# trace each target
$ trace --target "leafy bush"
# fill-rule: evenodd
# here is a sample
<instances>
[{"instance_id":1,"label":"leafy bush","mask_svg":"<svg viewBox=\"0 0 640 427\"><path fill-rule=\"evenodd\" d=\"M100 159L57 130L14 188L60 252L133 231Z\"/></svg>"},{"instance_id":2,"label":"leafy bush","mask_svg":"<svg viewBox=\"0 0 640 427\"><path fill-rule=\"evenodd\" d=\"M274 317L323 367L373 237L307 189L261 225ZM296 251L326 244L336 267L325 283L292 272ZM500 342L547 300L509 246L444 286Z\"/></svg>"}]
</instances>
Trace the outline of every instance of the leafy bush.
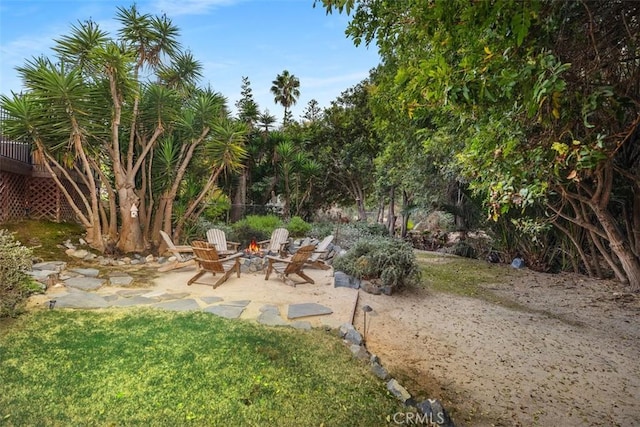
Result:
<instances>
[{"instance_id":1,"label":"leafy bush","mask_svg":"<svg viewBox=\"0 0 640 427\"><path fill-rule=\"evenodd\" d=\"M286 225L286 227L292 237L300 237L308 235L312 228L311 224L305 222L302 218L298 216L293 216Z\"/></svg>"},{"instance_id":2,"label":"leafy bush","mask_svg":"<svg viewBox=\"0 0 640 427\"><path fill-rule=\"evenodd\" d=\"M377 237L388 237L389 234L387 229L383 224L375 223L369 223L364 221L352 222L354 223L335 225L334 235L336 244L344 249L348 249L354 246L360 239L369 239Z\"/></svg>"},{"instance_id":3,"label":"leafy bush","mask_svg":"<svg viewBox=\"0 0 640 427\"><path fill-rule=\"evenodd\" d=\"M252 227L246 223L235 223L233 226L233 230L231 233L227 233L227 241L233 241L241 243L241 248L247 248L252 240L261 241L269 239L271 234L265 231L258 229Z\"/></svg>"},{"instance_id":4,"label":"leafy bush","mask_svg":"<svg viewBox=\"0 0 640 427\"><path fill-rule=\"evenodd\" d=\"M334 268L359 279L375 280L379 279L384 286L398 287L417 284L420 278L420 272L413 249L409 244L401 240L382 237L372 237L359 240L343 255L335 259L333 263Z\"/></svg>"},{"instance_id":5,"label":"leafy bush","mask_svg":"<svg viewBox=\"0 0 640 427\"><path fill-rule=\"evenodd\" d=\"M233 224L233 228L236 230L249 227L249 228L260 231L269 237L275 228L282 227L282 222L280 218L274 215L248 215L243 219Z\"/></svg>"},{"instance_id":6,"label":"leafy bush","mask_svg":"<svg viewBox=\"0 0 640 427\"><path fill-rule=\"evenodd\" d=\"M20 313L23 304L28 296L41 288L24 272L32 267L32 252L29 248L22 246L20 242L15 241L13 235L6 230L0 230L0 317L13 317Z\"/></svg>"}]
</instances>

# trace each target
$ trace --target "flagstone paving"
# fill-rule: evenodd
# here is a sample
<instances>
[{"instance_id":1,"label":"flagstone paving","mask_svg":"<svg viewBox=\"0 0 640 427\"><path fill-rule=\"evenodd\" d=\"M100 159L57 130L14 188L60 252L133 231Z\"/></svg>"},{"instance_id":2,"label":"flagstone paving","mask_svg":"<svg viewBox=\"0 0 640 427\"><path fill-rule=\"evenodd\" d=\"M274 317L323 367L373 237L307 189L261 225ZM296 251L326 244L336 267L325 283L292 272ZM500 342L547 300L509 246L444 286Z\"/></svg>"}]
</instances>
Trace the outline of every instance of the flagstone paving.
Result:
<instances>
[{"instance_id":1,"label":"flagstone paving","mask_svg":"<svg viewBox=\"0 0 640 427\"><path fill-rule=\"evenodd\" d=\"M254 301L250 299L226 298L214 295L202 295L202 288L186 287L182 276L176 278L176 285L185 286L186 292L151 288L141 289L126 289L135 282L134 278L126 273L118 272L108 273L107 279L100 278L100 270L91 268L79 268L66 271L62 262L48 262L34 266L33 277L41 281L48 280L51 286L51 277L58 277L57 284L50 288L45 295L39 295L41 305L50 309L92 309L146 307L177 311L201 311L229 319L238 319L245 313ZM292 303L280 307L275 304L262 303L256 313L252 314L256 321L264 325L277 326L288 326L300 329L309 329L313 326L307 319L319 316L329 316L334 313L333 309L322 304L311 302L307 303ZM254 276L254 290L261 290L262 276ZM296 293L298 288L285 287L285 292ZM228 286L234 286L230 278ZM283 286L278 282L277 286Z\"/></svg>"}]
</instances>

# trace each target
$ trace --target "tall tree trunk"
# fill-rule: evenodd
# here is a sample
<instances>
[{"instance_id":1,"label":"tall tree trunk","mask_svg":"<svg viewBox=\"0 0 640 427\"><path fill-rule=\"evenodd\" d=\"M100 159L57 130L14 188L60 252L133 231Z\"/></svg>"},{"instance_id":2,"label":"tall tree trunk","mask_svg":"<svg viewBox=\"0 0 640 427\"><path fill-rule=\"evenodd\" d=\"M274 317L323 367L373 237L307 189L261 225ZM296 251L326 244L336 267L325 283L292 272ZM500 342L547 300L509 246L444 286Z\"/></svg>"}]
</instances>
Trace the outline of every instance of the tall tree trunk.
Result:
<instances>
[{"instance_id":1,"label":"tall tree trunk","mask_svg":"<svg viewBox=\"0 0 640 427\"><path fill-rule=\"evenodd\" d=\"M615 221L609 212L596 204L590 206L607 236L611 250L619 260L620 264L626 275L626 281L623 277L621 281L630 285L631 290L636 291L640 291L640 261L626 244L623 237L618 230Z\"/></svg>"},{"instance_id":2,"label":"tall tree trunk","mask_svg":"<svg viewBox=\"0 0 640 427\"><path fill-rule=\"evenodd\" d=\"M408 224L410 216L409 207L412 200L407 191L403 190L403 200L402 202L403 206L402 213L401 236L403 238L407 237Z\"/></svg>"},{"instance_id":3,"label":"tall tree trunk","mask_svg":"<svg viewBox=\"0 0 640 427\"><path fill-rule=\"evenodd\" d=\"M132 188L123 188L118 191L120 206L121 230L117 246L120 251L125 253L132 252L142 252L145 248L140 223L140 219L138 215L138 209L139 199Z\"/></svg>"},{"instance_id":4,"label":"tall tree trunk","mask_svg":"<svg viewBox=\"0 0 640 427\"><path fill-rule=\"evenodd\" d=\"M249 172L247 168L244 168L240 176L238 184L235 192L230 214L230 222L237 222L242 218L244 209L247 199L247 190L248 174Z\"/></svg>"},{"instance_id":5,"label":"tall tree trunk","mask_svg":"<svg viewBox=\"0 0 640 427\"><path fill-rule=\"evenodd\" d=\"M394 204L395 206L395 188L393 185L389 190L389 204L387 216L387 228L390 236L395 236L395 224L396 220L395 211Z\"/></svg>"}]
</instances>

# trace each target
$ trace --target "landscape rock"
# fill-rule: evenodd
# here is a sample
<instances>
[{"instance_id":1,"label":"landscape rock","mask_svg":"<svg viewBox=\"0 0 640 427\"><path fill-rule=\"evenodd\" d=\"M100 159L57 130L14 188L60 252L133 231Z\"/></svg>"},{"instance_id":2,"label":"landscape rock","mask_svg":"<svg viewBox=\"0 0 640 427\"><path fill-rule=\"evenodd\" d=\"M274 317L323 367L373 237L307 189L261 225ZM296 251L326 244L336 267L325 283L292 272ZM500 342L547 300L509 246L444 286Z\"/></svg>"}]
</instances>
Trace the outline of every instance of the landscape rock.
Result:
<instances>
[{"instance_id":1,"label":"landscape rock","mask_svg":"<svg viewBox=\"0 0 640 427\"><path fill-rule=\"evenodd\" d=\"M70 278L64 281L65 285L72 288L89 291L90 290L97 290L105 283L105 279L96 278L88 277L77 277L73 278Z\"/></svg>"},{"instance_id":2,"label":"landscape rock","mask_svg":"<svg viewBox=\"0 0 640 427\"><path fill-rule=\"evenodd\" d=\"M341 337L347 341L351 343L359 346L363 343L363 339L361 334L357 331L353 325L349 324L340 326Z\"/></svg>"},{"instance_id":3,"label":"landscape rock","mask_svg":"<svg viewBox=\"0 0 640 427\"><path fill-rule=\"evenodd\" d=\"M408 401L411 397L410 393L401 385L400 385L396 379L392 379L387 382L387 389L397 398L404 403Z\"/></svg>"},{"instance_id":4,"label":"landscape rock","mask_svg":"<svg viewBox=\"0 0 640 427\"><path fill-rule=\"evenodd\" d=\"M389 378L389 374L387 370L380 364L377 362L375 362L371 364L371 369L374 374L379 378L383 380L387 380Z\"/></svg>"},{"instance_id":5,"label":"landscape rock","mask_svg":"<svg viewBox=\"0 0 640 427\"><path fill-rule=\"evenodd\" d=\"M425 415L431 425L437 426L448 427L454 427L454 424L450 417L442 405L441 402L435 399L428 399L419 403L415 406L421 413Z\"/></svg>"},{"instance_id":6,"label":"landscape rock","mask_svg":"<svg viewBox=\"0 0 640 427\"><path fill-rule=\"evenodd\" d=\"M334 274L334 287L345 287L354 289L358 289L360 286L360 280L353 277L343 272L335 271Z\"/></svg>"}]
</instances>

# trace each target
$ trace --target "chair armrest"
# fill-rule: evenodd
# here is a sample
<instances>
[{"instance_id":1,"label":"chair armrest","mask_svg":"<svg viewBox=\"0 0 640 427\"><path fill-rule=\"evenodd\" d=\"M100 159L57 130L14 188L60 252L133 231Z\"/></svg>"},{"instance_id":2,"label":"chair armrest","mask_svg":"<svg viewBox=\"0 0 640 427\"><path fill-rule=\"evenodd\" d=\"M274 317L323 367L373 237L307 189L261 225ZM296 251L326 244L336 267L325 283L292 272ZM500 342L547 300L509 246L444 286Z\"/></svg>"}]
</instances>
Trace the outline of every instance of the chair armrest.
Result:
<instances>
[{"instance_id":1,"label":"chair armrest","mask_svg":"<svg viewBox=\"0 0 640 427\"><path fill-rule=\"evenodd\" d=\"M229 260L238 258L242 256L243 254L242 252L238 252L231 255L225 257L220 260L228 261Z\"/></svg>"},{"instance_id":2,"label":"chair armrest","mask_svg":"<svg viewBox=\"0 0 640 427\"><path fill-rule=\"evenodd\" d=\"M193 252L193 248L191 246L185 245L178 245L173 248L170 249L168 248L169 251L173 249L174 250L181 252Z\"/></svg>"},{"instance_id":3,"label":"chair armrest","mask_svg":"<svg viewBox=\"0 0 640 427\"><path fill-rule=\"evenodd\" d=\"M271 255L267 255L263 258L266 258L269 262L270 263L278 262L291 263L291 259L289 258L284 258L276 256Z\"/></svg>"},{"instance_id":4,"label":"chair armrest","mask_svg":"<svg viewBox=\"0 0 640 427\"><path fill-rule=\"evenodd\" d=\"M260 245L261 246L267 244L271 242L270 238L269 240L265 240L256 242L256 244Z\"/></svg>"},{"instance_id":5,"label":"chair armrest","mask_svg":"<svg viewBox=\"0 0 640 427\"><path fill-rule=\"evenodd\" d=\"M227 241L227 245L228 249L230 247L237 251L240 244L239 242Z\"/></svg>"}]
</instances>

